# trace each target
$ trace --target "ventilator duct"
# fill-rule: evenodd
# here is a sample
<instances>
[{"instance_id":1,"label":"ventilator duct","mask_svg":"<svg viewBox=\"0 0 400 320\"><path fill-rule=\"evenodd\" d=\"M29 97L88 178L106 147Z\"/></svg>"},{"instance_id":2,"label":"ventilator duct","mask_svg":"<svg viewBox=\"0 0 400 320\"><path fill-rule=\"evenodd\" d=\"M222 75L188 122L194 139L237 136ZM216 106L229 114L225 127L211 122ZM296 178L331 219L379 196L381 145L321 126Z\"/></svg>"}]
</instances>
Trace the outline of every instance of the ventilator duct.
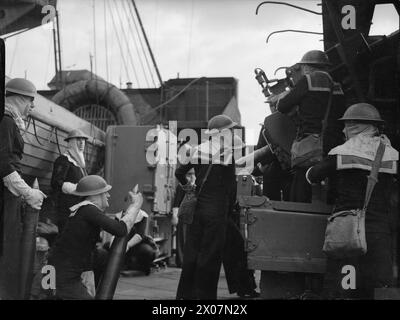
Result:
<instances>
[{"instance_id":1,"label":"ventilator duct","mask_svg":"<svg viewBox=\"0 0 400 320\"><path fill-rule=\"evenodd\" d=\"M128 97L123 92L113 85L101 79L95 79L91 80L80 80L65 87L51 98L56 103L75 113L80 107L84 106L97 105L87 112L82 112L82 107L79 111L81 117L97 126L99 126L101 120L108 120L107 124L112 124L112 118L114 117L115 124L134 125L138 125L138 117L135 108ZM112 115L108 116L111 119L103 119L100 115L107 116L107 113L102 108L107 109ZM106 130L106 128L101 129Z\"/></svg>"}]
</instances>

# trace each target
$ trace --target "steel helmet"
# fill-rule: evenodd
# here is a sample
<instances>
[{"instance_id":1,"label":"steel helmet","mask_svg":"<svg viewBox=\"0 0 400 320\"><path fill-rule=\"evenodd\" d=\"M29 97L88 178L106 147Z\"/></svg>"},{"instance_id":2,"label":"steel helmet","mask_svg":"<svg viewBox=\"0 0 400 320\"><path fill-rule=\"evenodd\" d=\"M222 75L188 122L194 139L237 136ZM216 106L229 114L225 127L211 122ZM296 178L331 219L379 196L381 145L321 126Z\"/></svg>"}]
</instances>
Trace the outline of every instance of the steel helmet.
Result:
<instances>
[{"instance_id":1,"label":"steel helmet","mask_svg":"<svg viewBox=\"0 0 400 320\"><path fill-rule=\"evenodd\" d=\"M313 50L306 52L303 56L301 60L298 64L319 65L324 65L329 66L330 64L328 57L325 52L318 50Z\"/></svg>"},{"instance_id":2,"label":"steel helmet","mask_svg":"<svg viewBox=\"0 0 400 320\"><path fill-rule=\"evenodd\" d=\"M28 80L21 78L15 78L8 81L5 87L6 92L10 92L30 97L35 98L37 92L36 88L32 82Z\"/></svg>"},{"instance_id":3,"label":"steel helmet","mask_svg":"<svg viewBox=\"0 0 400 320\"><path fill-rule=\"evenodd\" d=\"M88 136L84 134L81 130L77 129L73 129L75 130L70 131L68 135L64 140L65 141L67 141L73 138L82 138L88 140L89 138Z\"/></svg>"},{"instance_id":4,"label":"steel helmet","mask_svg":"<svg viewBox=\"0 0 400 320\"><path fill-rule=\"evenodd\" d=\"M222 115L217 115L211 118L208 123L208 129L204 132L207 134L214 134L224 129L228 129L233 128L238 126L238 124L232 120L229 116L221 114Z\"/></svg>"},{"instance_id":5,"label":"steel helmet","mask_svg":"<svg viewBox=\"0 0 400 320\"><path fill-rule=\"evenodd\" d=\"M380 122L384 122L381 117L378 111L373 105L366 103L358 103L350 106L345 112L342 118L338 119L344 121L361 121Z\"/></svg>"},{"instance_id":6,"label":"steel helmet","mask_svg":"<svg viewBox=\"0 0 400 320\"><path fill-rule=\"evenodd\" d=\"M109 191L112 187L113 186L107 184L105 180L101 177L97 175L90 175L83 177L78 183L75 191L72 192L73 195L82 196L87 196L96 195Z\"/></svg>"}]
</instances>

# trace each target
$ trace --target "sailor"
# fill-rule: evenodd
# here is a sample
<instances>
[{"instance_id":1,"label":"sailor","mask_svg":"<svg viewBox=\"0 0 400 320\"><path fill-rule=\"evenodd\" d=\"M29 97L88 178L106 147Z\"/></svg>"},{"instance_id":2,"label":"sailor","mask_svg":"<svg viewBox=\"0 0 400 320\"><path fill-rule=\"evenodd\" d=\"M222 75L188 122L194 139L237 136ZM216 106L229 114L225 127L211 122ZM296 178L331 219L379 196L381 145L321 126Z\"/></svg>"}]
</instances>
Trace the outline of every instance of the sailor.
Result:
<instances>
[{"instance_id":1,"label":"sailor","mask_svg":"<svg viewBox=\"0 0 400 320\"><path fill-rule=\"evenodd\" d=\"M51 181L51 185L55 196L56 206L56 223L60 233L62 231L70 213L69 208L81 201L79 197L72 194L75 190L77 184L81 178L87 175L84 153L85 148L85 144L88 138L81 130L76 129L69 132L68 136L64 139L68 144L66 152L57 158L54 163Z\"/></svg>"},{"instance_id":2,"label":"sailor","mask_svg":"<svg viewBox=\"0 0 400 320\"><path fill-rule=\"evenodd\" d=\"M144 272L145 275L149 275L151 272L151 267L156 257L158 250L158 248L155 242L147 233L148 214L144 210L140 210L135 221L135 223L129 235L129 239L126 250L125 261L126 269L131 270L138 270Z\"/></svg>"},{"instance_id":3,"label":"sailor","mask_svg":"<svg viewBox=\"0 0 400 320\"><path fill-rule=\"evenodd\" d=\"M289 201L290 197L290 190L292 179L292 175L289 168L285 167L282 161L273 153L272 153L269 148L257 165L251 175L262 176L263 180L263 194L271 200L280 201ZM267 145L264 136L264 124L259 134L259 138L255 150L259 150Z\"/></svg>"},{"instance_id":4,"label":"sailor","mask_svg":"<svg viewBox=\"0 0 400 320\"><path fill-rule=\"evenodd\" d=\"M36 88L31 82L25 79L15 78L6 83L5 113L3 118L0 123L0 172L3 182L0 186L0 299L17 299L18 279L18 267L20 259L20 239L22 230L20 206L22 200L35 209L40 210L45 196L40 190L31 188L20 176L20 162L22 158L24 147L24 141L21 134L26 130L24 120L34 106L33 102L36 95Z\"/></svg>"},{"instance_id":5,"label":"sailor","mask_svg":"<svg viewBox=\"0 0 400 320\"><path fill-rule=\"evenodd\" d=\"M196 147L188 164L184 164L177 168L175 175L183 188L191 190L192 186L186 181L186 173L194 167L196 178L196 191L198 199L192 223L188 225L186 241L184 251L183 266L177 292L177 299L217 299L217 289L225 242L228 213L233 194L236 189L235 167L232 152L232 144L221 145L219 138L222 134L227 137L233 135L233 130L237 125L231 118L225 115L217 115L209 120L207 134L211 135L211 140L206 141ZM239 148L243 148L243 145L235 144Z\"/></svg>"},{"instance_id":6,"label":"sailor","mask_svg":"<svg viewBox=\"0 0 400 320\"><path fill-rule=\"evenodd\" d=\"M115 236L122 237L128 234L133 226L137 215L144 199L140 193L129 192L129 205L124 216L118 221L108 217L104 213L105 209L109 206L108 202L109 194L108 192L111 188L101 176L91 175L82 178L77 185L76 190L71 193L77 196L84 197L84 200L75 205L70 208L71 213L65 226L63 233L59 236L54 245L51 249L48 260L50 265L54 266L56 271L56 297L63 299L92 299L94 294L93 289L93 278L90 286L88 281L82 282L83 275L92 270L98 268L94 263L96 248L96 244L99 239L101 229Z\"/></svg>"},{"instance_id":7,"label":"sailor","mask_svg":"<svg viewBox=\"0 0 400 320\"><path fill-rule=\"evenodd\" d=\"M134 225L129 234L126 249L124 270L135 270L142 271L147 277L151 272L151 268L158 252L158 248L153 238L152 238L147 234L148 214L144 210L140 210L136 218ZM111 241L104 244L104 249L109 250L114 240L113 236ZM116 219L120 219L122 212L115 214Z\"/></svg>"},{"instance_id":8,"label":"sailor","mask_svg":"<svg viewBox=\"0 0 400 320\"><path fill-rule=\"evenodd\" d=\"M171 221L172 225L176 227L176 259L175 259L177 268L182 266L184 247L186 237L187 227L184 217L179 217L178 214L180 205L185 195L185 192L180 184L178 183L176 188L173 205ZM195 187L195 178L196 180L194 168L191 168L186 174L186 179L188 184Z\"/></svg>"},{"instance_id":9,"label":"sailor","mask_svg":"<svg viewBox=\"0 0 400 320\"><path fill-rule=\"evenodd\" d=\"M260 294L255 290L257 286L255 281L254 270L249 270L247 263L247 254L245 248L245 242L240 230L240 213L236 204L236 194L234 194L234 198L231 203L226 232L227 230L225 244L222 265L223 263L224 270L229 292L231 294L236 293L241 298L257 298Z\"/></svg>"},{"instance_id":10,"label":"sailor","mask_svg":"<svg viewBox=\"0 0 400 320\"><path fill-rule=\"evenodd\" d=\"M298 64L300 69L300 75L294 79L295 84L292 89L274 97L271 99L276 101L276 107L278 111L286 114L296 111L298 119L296 138L292 146L292 167L294 170L294 175L291 187L290 200L297 202L311 202L312 194L311 189L304 177L307 169L313 164L321 160L324 155L333 147L343 142L343 138L341 132L341 124L336 121L344 113L344 103L343 94L340 84L334 82L326 70L330 64L328 58L324 52L317 50L313 50L306 53ZM323 151L320 144L323 127L323 122L327 123L322 138ZM328 120L324 121L325 117L329 106Z\"/></svg>"},{"instance_id":11,"label":"sailor","mask_svg":"<svg viewBox=\"0 0 400 320\"><path fill-rule=\"evenodd\" d=\"M357 258L341 259L328 258L327 265L327 272L325 278L325 287L328 298L354 298L373 299L374 289L393 285L392 262L391 223L390 208L389 204L392 190L394 186L394 176L397 172L398 158L398 151L391 147L390 140L386 136L380 135L379 127L383 122L377 109L372 105L365 103L358 103L349 107L341 119L345 124L344 132L347 142L332 149L325 160L307 170L306 179L311 183L317 183L330 174L336 175L338 193L335 205L335 212L354 209L363 207L367 183L367 177L370 173L373 162L380 142L385 143L385 149L378 176L378 181L374 188L366 211L365 222L367 249L367 253L363 256ZM343 279L342 268L347 265L355 267L356 285L356 290L344 290L341 284Z\"/></svg>"}]
</instances>

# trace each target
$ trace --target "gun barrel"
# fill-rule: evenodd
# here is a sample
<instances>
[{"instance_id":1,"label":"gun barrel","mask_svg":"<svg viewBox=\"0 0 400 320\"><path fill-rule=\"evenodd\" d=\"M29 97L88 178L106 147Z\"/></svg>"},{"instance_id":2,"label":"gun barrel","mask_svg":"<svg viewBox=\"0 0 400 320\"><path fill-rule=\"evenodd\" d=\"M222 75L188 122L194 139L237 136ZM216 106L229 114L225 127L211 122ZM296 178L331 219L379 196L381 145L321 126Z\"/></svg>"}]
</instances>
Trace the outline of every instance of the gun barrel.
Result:
<instances>
[{"instance_id":1,"label":"gun barrel","mask_svg":"<svg viewBox=\"0 0 400 320\"><path fill-rule=\"evenodd\" d=\"M123 263L127 245L128 239L128 235L122 237L115 237L111 247L107 264L105 271L99 284L97 289L95 300L112 300L115 292L118 281L121 268Z\"/></svg>"},{"instance_id":2,"label":"gun barrel","mask_svg":"<svg viewBox=\"0 0 400 320\"><path fill-rule=\"evenodd\" d=\"M33 278L33 268L36 250L36 230L39 218L39 210L34 209L28 206L26 206L23 218L23 229L21 239L21 257L20 268L19 291L19 295L20 299L29 299ZM39 184L36 178L32 187L39 190Z\"/></svg>"}]
</instances>

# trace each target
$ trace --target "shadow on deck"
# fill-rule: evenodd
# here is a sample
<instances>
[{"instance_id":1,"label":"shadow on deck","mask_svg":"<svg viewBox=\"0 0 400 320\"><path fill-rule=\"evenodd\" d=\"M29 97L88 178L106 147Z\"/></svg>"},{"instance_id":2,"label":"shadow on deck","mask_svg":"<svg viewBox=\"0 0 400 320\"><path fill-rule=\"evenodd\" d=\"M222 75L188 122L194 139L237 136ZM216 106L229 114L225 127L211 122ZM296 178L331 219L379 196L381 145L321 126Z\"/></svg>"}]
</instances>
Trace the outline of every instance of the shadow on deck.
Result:
<instances>
[{"instance_id":1,"label":"shadow on deck","mask_svg":"<svg viewBox=\"0 0 400 320\"><path fill-rule=\"evenodd\" d=\"M149 276L145 276L142 272L135 271L127 272L123 272L120 277L114 297L115 300L174 300L176 295L176 290L178 285L181 269L173 267L167 267L153 271ZM222 269L220 276L218 287L217 297L222 300L229 299L233 299L237 300L240 298L235 294L229 294L225 276ZM259 283L259 272L255 274L257 283Z\"/></svg>"}]
</instances>

